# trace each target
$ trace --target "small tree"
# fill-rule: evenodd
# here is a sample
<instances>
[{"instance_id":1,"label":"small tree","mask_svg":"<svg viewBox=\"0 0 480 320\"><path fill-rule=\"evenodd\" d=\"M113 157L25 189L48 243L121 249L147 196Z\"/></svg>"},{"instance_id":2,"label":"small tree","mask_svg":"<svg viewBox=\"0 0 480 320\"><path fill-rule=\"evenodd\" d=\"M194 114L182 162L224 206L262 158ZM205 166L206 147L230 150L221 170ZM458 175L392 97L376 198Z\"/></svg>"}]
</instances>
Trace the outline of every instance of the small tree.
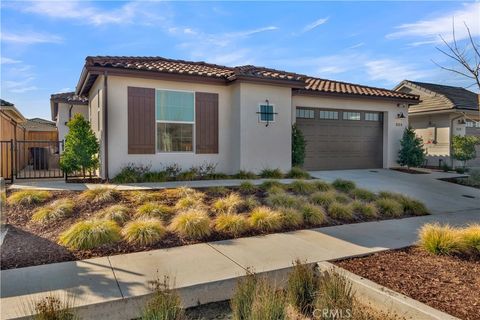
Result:
<instances>
[{"instance_id":1,"label":"small tree","mask_svg":"<svg viewBox=\"0 0 480 320\"><path fill-rule=\"evenodd\" d=\"M298 128L295 123L292 127L292 166L302 166L304 163L306 142L302 132L298 129Z\"/></svg>"},{"instance_id":2,"label":"small tree","mask_svg":"<svg viewBox=\"0 0 480 320\"><path fill-rule=\"evenodd\" d=\"M98 168L99 162L98 158L99 148L99 143L94 133L91 129L90 124L81 114L75 114L74 116L67 124L69 131L65 139L65 150L61 157L60 164L62 170L68 174L76 171L81 170L84 176L87 170L94 170Z\"/></svg>"},{"instance_id":3,"label":"small tree","mask_svg":"<svg viewBox=\"0 0 480 320\"><path fill-rule=\"evenodd\" d=\"M452 158L463 162L463 168L467 167L466 166L466 161L476 158L476 153L475 146L480 144L480 138L473 136L461 136L455 135L452 139Z\"/></svg>"},{"instance_id":4,"label":"small tree","mask_svg":"<svg viewBox=\"0 0 480 320\"><path fill-rule=\"evenodd\" d=\"M417 167L423 164L425 160L426 156L425 151L423 147L423 143L422 139L416 136L414 131L412 127L407 127L404 132L401 141L400 140L401 147L398 158L398 163L403 166L407 166L408 170L411 167Z\"/></svg>"}]
</instances>

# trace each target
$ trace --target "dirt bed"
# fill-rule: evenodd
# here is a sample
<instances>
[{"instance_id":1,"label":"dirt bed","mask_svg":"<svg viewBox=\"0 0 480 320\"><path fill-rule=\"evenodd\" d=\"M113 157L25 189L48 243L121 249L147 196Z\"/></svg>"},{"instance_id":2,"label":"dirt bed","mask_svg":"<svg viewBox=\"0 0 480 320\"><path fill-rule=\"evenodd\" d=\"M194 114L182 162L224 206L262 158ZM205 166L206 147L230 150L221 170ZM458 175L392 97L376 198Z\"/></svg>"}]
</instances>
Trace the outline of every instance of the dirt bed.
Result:
<instances>
[{"instance_id":1,"label":"dirt bed","mask_svg":"<svg viewBox=\"0 0 480 320\"><path fill-rule=\"evenodd\" d=\"M335 264L356 274L401 293L454 316L467 320L480 320L480 259L467 260L460 257L446 256L435 256L417 247L410 247L405 249L388 251L374 254L369 256L338 261Z\"/></svg>"}]
</instances>

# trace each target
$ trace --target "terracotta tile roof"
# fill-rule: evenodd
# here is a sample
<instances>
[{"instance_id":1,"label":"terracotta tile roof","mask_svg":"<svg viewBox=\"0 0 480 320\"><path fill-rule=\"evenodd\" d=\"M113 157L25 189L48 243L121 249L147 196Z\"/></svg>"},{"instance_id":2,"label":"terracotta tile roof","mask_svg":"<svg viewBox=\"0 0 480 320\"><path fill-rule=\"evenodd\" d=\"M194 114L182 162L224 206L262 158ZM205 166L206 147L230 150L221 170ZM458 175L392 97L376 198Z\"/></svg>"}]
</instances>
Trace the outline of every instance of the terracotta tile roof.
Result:
<instances>
[{"instance_id":1,"label":"terracotta tile roof","mask_svg":"<svg viewBox=\"0 0 480 320\"><path fill-rule=\"evenodd\" d=\"M345 94L399 99L418 100L418 96L405 93L396 92L391 90L329 80L316 78L301 74L262 67L250 65L230 67L202 62L196 62L181 60L168 59L161 57L138 57L116 56L90 56L86 58L86 68L93 67L123 69L142 71L147 71L183 75L191 75L225 80L226 83L244 78L259 80L280 81L292 84L292 88L300 93L326 93ZM94 79L90 79L89 81L90 85Z\"/></svg>"},{"instance_id":2,"label":"terracotta tile roof","mask_svg":"<svg viewBox=\"0 0 480 320\"><path fill-rule=\"evenodd\" d=\"M88 104L88 98L83 96L76 95L75 92L64 92L66 93L62 93L52 94L50 100L54 102L62 102L74 104Z\"/></svg>"}]
</instances>

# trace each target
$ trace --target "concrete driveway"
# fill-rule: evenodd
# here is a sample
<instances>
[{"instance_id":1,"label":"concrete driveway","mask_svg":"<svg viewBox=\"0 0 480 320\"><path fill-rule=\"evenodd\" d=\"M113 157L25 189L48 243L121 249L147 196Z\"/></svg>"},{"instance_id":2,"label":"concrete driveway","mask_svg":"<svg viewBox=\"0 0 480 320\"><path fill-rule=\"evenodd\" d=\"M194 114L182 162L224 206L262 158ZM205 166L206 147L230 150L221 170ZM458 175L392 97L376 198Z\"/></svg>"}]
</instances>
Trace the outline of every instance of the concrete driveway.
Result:
<instances>
[{"instance_id":1,"label":"concrete driveway","mask_svg":"<svg viewBox=\"0 0 480 320\"><path fill-rule=\"evenodd\" d=\"M319 171L309 172L314 177L330 182L338 178L352 180L360 187L369 189L373 191L384 191L399 192L423 201L434 214L443 213L453 213L463 211L480 211L480 190L473 188L439 180L439 178L446 178L458 176L457 174L438 172L433 172L429 174L411 174L385 169L377 169L373 170L347 170Z\"/></svg>"}]
</instances>

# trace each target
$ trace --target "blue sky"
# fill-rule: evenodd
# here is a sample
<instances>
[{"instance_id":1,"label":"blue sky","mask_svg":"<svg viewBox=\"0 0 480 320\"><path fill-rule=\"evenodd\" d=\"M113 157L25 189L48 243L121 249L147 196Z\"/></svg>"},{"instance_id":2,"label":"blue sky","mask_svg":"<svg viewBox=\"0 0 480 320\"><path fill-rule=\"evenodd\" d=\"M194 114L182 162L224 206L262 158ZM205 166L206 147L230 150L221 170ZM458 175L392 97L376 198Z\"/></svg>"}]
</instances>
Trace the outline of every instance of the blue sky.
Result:
<instances>
[{"instance_id":1,"label":"blue sky","mask_svg":"<svg viewBox=\"0 0 480 320\"><path fill-rule=\"evenodd\" d=\"M461 44L465 43L466 33L462 23L467 22L476 38L480 37L480 2L474 2L262 2L189 2L133 1L127 2L89 1L15 2L1 1L1 97L16 104L26 117L49 117L49 98L52 93L74 90L87 55L128 55L153 56L204 61L232 66L237 65L252 64L308 74L314 76L387 88L391 88L404 79L441 83L465 87L470 84L457 76L439 69L432 61L452 67L451 62L434 48L440 45L439 33L449 41L451 37L452 16L457 27L457 36Z\"/></svg>"}]
</instances>

